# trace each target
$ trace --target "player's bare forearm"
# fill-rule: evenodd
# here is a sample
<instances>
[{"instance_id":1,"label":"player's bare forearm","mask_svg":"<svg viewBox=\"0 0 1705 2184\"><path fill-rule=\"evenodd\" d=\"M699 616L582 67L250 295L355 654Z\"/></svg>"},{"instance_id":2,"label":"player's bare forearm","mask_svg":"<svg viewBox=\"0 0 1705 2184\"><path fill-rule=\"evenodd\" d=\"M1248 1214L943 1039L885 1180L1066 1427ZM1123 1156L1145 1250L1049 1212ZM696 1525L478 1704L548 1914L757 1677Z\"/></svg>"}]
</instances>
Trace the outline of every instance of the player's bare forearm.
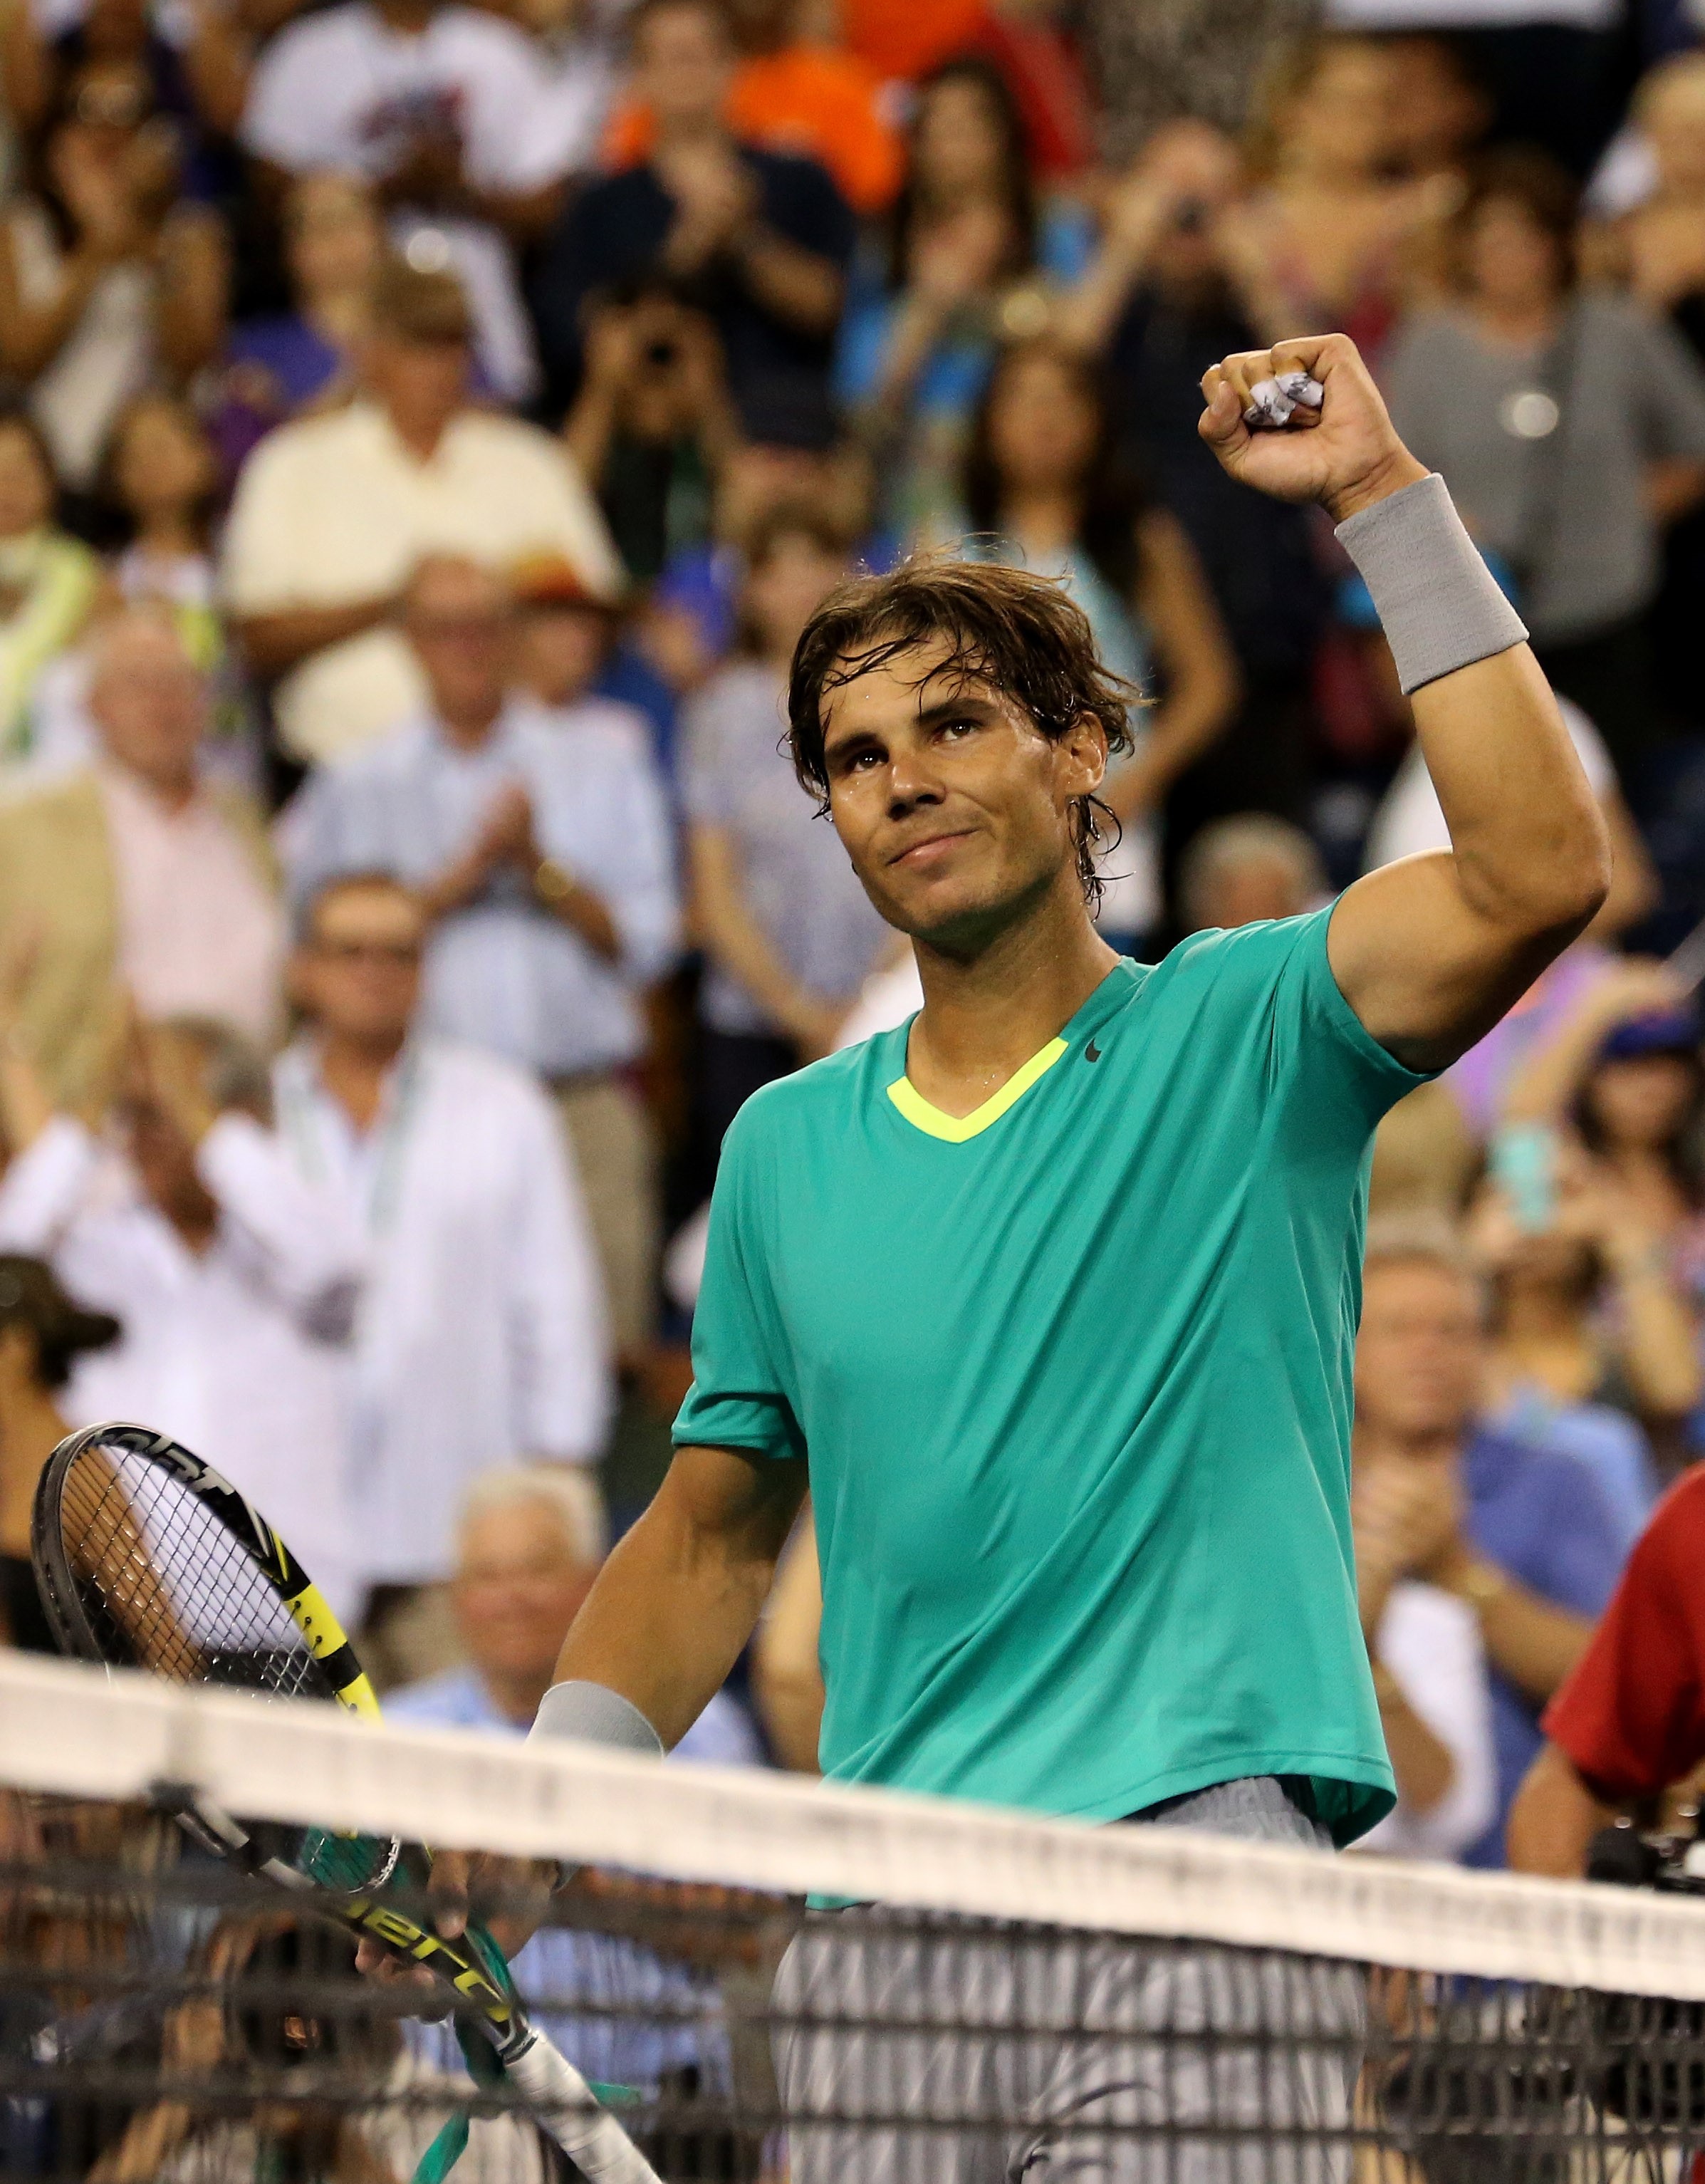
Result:
<instances>
[{"instance_id":1,"label":"player's bare forearm","mask_svg":"<svg viewBox=\"0 0 1705 2184\"><path fill-rule=\"evenodd\" d=\"M1500 638L1470 665L1409 678L1418 734L1451 831L1451 851L1405 861L1365 878L1345 894L1333 918L1329 944L1334 977L1366 1029L1398 1058L1418 1068L1443 1067L1479 1039L1597 911L1610 883L1610 850L1604 821L1530 649ZM1427 474L1401 442L1353 344L1340 335L1279 343L1273 349L1229 358L1205 376L1202 434L1233 476L1281 499L1318 502L1341 525L1420 482ZM1307 374L1318 388L1279 430L1262 429L1262 388ZM1440 586L1461 585L1461 572L1440 564ZM1449 626L1455 594L1441 599Z\"/></svg>"},{"instance_id":2,"label":"player's bare forearm","mask_svg":"<svg viewBox=\"0 0 1705 2184\"><path fill-rule=\"evenodd\" d=\"M558 1681L586 1680L616 1691L647 1717L667 1747L679 1741L722 1685L755 1628L805 1487L805 1466L713 1449L679 1450L652 1505L611 1554L567 1636L558 1664Z\"/></svg>"}]
</instances>

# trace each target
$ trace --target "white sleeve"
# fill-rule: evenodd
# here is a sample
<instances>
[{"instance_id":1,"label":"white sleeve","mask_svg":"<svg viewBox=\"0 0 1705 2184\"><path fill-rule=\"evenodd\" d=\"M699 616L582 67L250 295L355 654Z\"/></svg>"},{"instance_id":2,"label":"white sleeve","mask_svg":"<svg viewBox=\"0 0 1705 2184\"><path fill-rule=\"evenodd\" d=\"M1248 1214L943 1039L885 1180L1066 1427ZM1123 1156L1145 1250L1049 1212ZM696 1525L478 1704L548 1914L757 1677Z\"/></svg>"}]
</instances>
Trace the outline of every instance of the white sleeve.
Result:
<instances>
[{"instance_id":1,"label":"white sleeve","mask_svg":"<svg viewBox=\"0 0 1705 2184\"><path fill-rule=\"evenodd\" d=\"M44 1259L51 1256L84 1205L99 1156L95 1140L81 1124L65 1116L56 1117L27 1149L11 1162L0 1181L0 1250Z\"/></svg>"},{"instance_id":2,"label":"white sleeve","mask_svg":"<svg viewBox=\"0 0 1705 2184\"><path fill-rule=\"evenodd\" d=\"M103 1191L108 1154L82 1123L64 1116L56 1117L31 1147L12 1162L0 1183L0 1249L50 1261L60 1280L80 1305L111 1312L130 1324L158 1301L159 1256L150 1246L158 1217L152 1209Z\"/></svg>"},{"instance_id":3,"label":"white sleeve","mask_svg":"<svg viewBox=\"0 0 1705 2184\"><path fill-rule=\"evenodd\" d=\"M558 1117L541 1090L523 1081L516 1085L513 1119L506 1135L511 1155L505 1254L512 1278L506 1318L524 1451L532 1456L557 1461L590 1462L601 1451L611 1413L613 1393L610 1332L596 1250L573 1161Z\"/></svg>"},{"instance_id":4,"label":"white sleeve","mask_svg":"<svg viewBox=\"0 0 1705 2184\"><path fill-rule=\"evenodd\" d=\"M349 1334L363 1268L363 1245L348 1211L332 1192L318 1190L298 1172L281 1141L248 1116L231 1112L220 1117L206 1135L197 1156L197 1172L218 1206L229 1236L265 1287L307 1333L322 1340L343 1340Z\"/></svg>"},{"instance_id":5,"label":"white sleeve","mask_svg":"<svg viewBox=\"0 0 1705 2184\"><path fill-rule=\"evenodd\" d=\"M1452 1783L1433 1807L1418 1814L1400 1802L1397 1814L1404 1851L1428 1858L1456 1859L1492 1822L1496 1808L1496 1779L1486 1665L1477 1620L1468 1605L1433 1585L1411 1581L1394 1587L1377 1634L1377 1654L1399 1685L1408 1704L1451 1752Z\"/></svg>"},{"instance_id":6,"label":"white sleeve","mask_svg":"<svg viewBox=\"0 0 1705 2184\"><path fill-rule=\"evenodd\" d=\"M294 172L317 165L359 165L357 153L339 142L337 132L326 125L327 104L323 77L328 57L317 20L312 17L287 27L265 47L255 68L238 133L245 151Z\"/></svg>"}]
</instances>

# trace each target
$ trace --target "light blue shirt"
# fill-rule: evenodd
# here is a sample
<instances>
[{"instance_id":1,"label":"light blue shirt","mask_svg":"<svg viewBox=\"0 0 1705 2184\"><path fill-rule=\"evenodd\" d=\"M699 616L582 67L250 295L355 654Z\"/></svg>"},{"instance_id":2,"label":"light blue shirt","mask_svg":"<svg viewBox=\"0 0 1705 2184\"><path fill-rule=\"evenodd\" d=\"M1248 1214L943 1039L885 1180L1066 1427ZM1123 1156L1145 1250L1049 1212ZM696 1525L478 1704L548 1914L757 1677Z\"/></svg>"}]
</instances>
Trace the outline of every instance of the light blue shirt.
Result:
<instances>
[{"instance_id":1,"label":"light blue shirt","mask_svg":"<svg viewBox=\"0 0 1705 2184\"><path fill-rule=\"evenodd\" d=\"M504 868L474 903L438 922L428 948L422 1006L425 1028L488 1049L550 1078L609 1070L638 1060L646 1045L641 993L668 967L678 944L679 918L673 827L643 720L628 707L593 699L560 712L513 697L482 746L460 749L430 718L414 721L349 759L322 768L306 783L280 827L293 897L299 905L337 874L383 870L417 886L434 879L468 846L502 788L518 781L529 792L539 850L596 893L608 907L621 944L620 961L607 963L571 927L536 901L524 874Z\"/></svg>"},{"instance_id":2,"label":"light blue shirt","mask_svg":"<svg viewBox=\"0 0 1705 2184\"><path fill-rule=\"evenodd\" d=\"M668 1959L625 1936L547 1926L513 1959L512 1972L537 2023L585 2077L654 2094L666 2073L696 2066L710 2093L732 2090L732 2067L720 1992L714 1975ZM415 1724L471 1729L520 1739L527 1732L499 1712L476 1670L467 1666L392 1693L384 1703L387 1719ZM735 1701L719 1692L671 1754L671 1761L728 1765L761 1764L763 1757L752 1724ZM428 2059L447 2071L460 2069L453 2035L447 2024L411 2026Z\"/></svg>"}]
</instances>

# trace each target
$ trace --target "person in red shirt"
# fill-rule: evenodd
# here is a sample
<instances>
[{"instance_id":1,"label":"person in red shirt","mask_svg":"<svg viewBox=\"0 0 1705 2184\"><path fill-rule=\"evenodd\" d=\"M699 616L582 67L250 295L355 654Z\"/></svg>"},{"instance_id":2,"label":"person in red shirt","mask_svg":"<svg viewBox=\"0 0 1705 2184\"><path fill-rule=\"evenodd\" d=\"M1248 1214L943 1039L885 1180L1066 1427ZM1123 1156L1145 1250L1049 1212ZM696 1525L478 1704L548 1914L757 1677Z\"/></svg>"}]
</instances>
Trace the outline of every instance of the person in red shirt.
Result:
<instances>
[{"instance_id":1,"label":"person in red shirt","mask_svg":"<svg viewBox=\"0 0 1705 2184\"><path fill-rule=\"evenodd\" d=\"M1507 1836L1508 1862L1513 1869L1562 1878L1582 1875L1592 1836L1624 1813L1658 1798L1705 1761L1705 1463L1685 1473L1655 1511L1635 1547L1593 1641L1541 1718L1547 1741L1529 1770L1512 1811Z\"/></svg>"}]
</instances>

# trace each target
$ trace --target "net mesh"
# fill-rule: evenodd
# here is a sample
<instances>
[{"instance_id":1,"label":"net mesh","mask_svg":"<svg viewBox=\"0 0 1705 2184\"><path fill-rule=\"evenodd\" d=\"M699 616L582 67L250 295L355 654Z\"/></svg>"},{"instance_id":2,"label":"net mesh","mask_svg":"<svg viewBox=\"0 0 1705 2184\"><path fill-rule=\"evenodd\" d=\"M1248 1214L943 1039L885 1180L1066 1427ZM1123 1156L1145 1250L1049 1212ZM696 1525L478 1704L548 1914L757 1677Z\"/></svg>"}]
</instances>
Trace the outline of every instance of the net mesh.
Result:
<instances>
[{"instance_id":1,"label":"net mesh","mask_svg":"<svg viewBox=\"0 0 1705 2184\"><path fill-rule=\"evenodd\" d=\"M284 1891L236 1874L189 1842L158 1808L189 1786L232 1812L582 1862L513 1969L532 2018L602 2094L656 2176L802 2184L993 2184L1017 2176L1206 2184L1551 2184L1635 2176L1691 2184L1705 2133L1705 1907L1683 1895L1489 1878L1134 1828L1080 1829L892 1797L344 1720L332 1708L287 1705L43 1663L0 1663L0 2169L7 2177L408 2180L457 2114L473 2120L457 2176L495 2180L573 2176L548 2113L508 2081L470 2076L451 2021L421 2022L413 1990L356 1976L348 1934Z\"/></svg>"},{"instance_id":2,"label":"net mesh","mask_svg":"<svg viewBox=\"0 0 1705 2184\"><path fill-rule=\"evenodd\" d=\"M57 1508L47 1518L62 1573L53 1594L68 1646L87 1659L128 1663L182 1683L204 1683L287 1696L330 1697L332 1685L250 1554L206 1503L143 1450L109 1437L81 1446L61 1481Z\"/></svg>"}]
</instances>

